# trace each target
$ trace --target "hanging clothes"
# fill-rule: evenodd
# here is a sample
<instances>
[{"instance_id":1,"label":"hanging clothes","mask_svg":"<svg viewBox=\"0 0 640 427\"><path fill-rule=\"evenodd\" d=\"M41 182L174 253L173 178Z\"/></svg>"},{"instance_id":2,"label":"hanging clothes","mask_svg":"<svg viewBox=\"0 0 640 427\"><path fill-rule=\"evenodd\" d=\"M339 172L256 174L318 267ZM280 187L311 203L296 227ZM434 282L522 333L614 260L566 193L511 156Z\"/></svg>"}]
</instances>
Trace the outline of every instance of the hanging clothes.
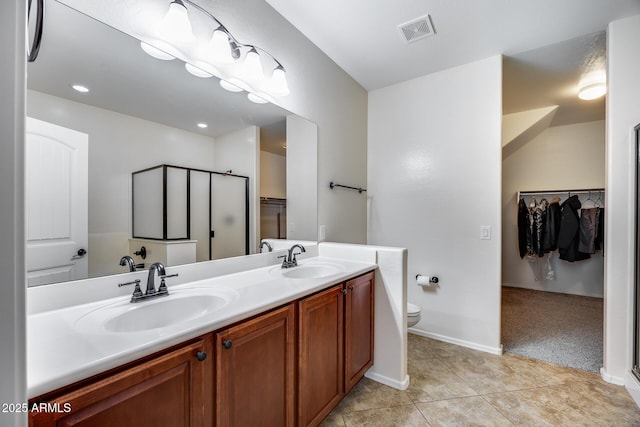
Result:
<instances>
[{"instance_id":1,"label":"hanging clothes","mask_svg":"<svg viewBox=\"0 0 640 427\"><path fill-rule=\"evenodd\" d=\"M561 204L561 220L560 229L558 237L558 246L560 259L570 262L578 261L590 258L589 253L580 252L579 247L579 243L580 237L579 233L580 227L580 218L577 211L581 208L581 203L577 195L573 195Z\"/></svg>"},{"instance_id":2,"label":"hanging clothes","mask_svg":"<svg viewBox=\"0 0 640 427\"><path fill-rule=\"evenodd\" d=\"M594 246L596 250L602 250L604 255L604 232L605 228L604 219L605 209L600 206L598 213L596 232L596 236L594 242Z\"/></svg>"},{"instance_id":3,"label":"hanging clothes","mask_svg":"<svg viewBox=\"0 0 640 427\"><path fill-rule=\"evenodd\" d=\"M561 219L561 211L558 197L556 197L548 204L546 219L546 224L543 247L544 252L547 253L557 250L558 233L559 234Z\"/></svg>"},{"instance_id":4,"label":"hanging clothes","mask_svg":"<svg viewBox=\"0 0 640 427\"><path fill-rule=\"evenodd\" d=\"M528 255L536 255L540 257L544 256L544 241L547 218L547 211L548 203L546 199L543 199L537 204L534 198L532 204L529 208L529 222L531 237L530 244L528 247Z\"/></svg>"},{"instance_id":5,"label":"hanging clothes","mask_svg":"<svg viewBox=\"0 0 640 427\"><path fill-rule=\"evenodd\" d=\"M599 213L599 208L593 208L581 209L580 216L579 240L578 251L591 254L595 253L595 242L596 238Z\"/></svg>"},{"instance_id":6,"label":"hanging clothes","mask_svg":"<svg viewBox=\"0 0 640 427\"><path fill-rule=\"evenodd\" d=\"M529 211L524 200L525 199L520 198L518 205L518 216L517 220L518 230L518 240L520 259L524 258L527 253L527 244L529 237L530 232L529 225Z\"/></svg>"}]
</instances>

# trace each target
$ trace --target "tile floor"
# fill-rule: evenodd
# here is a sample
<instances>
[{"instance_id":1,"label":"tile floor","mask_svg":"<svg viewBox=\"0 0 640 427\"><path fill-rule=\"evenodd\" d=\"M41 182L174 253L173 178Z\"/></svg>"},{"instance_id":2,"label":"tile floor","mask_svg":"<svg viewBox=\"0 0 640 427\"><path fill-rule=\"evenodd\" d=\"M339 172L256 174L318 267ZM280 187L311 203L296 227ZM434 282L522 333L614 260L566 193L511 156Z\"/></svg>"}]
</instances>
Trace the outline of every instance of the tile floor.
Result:
<instances>
[{"instance_id":1,"label":"tile floor","mask_svg":"<svg viewBox=\"0 0 640 427\"><path fill-rule=\"evenodd\" d=\"M408 347L408 367L411 383L407 390L401 391L380 384L365 378L355 387L323 422L321 427L346 426L531 426L640 426L640 411L624 388L606 383L596 374L508 354L498 356L409 334Z\"/></svg>"}]
</instances>

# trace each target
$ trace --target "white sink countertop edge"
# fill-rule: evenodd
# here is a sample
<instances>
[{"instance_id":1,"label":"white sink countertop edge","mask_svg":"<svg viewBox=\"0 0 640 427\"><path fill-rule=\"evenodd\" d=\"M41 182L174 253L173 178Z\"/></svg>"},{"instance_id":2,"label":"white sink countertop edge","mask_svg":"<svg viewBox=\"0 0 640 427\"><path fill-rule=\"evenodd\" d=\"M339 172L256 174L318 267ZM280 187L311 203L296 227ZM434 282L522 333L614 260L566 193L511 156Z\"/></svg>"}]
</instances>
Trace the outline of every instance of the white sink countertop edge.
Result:
<instances>
[{"instance_id":1,"label":"white sink countertop edge","mask_svg":"<svg viewBox=\"0 0 640 427\"><path fill-rule=\"evenodd\" d=\"M28 397L32 398L162 350L169 347L222 328L236 322L295 300L376 268L376 264L347 261L324 257L315 257L300 261L300 265L326 263L340 266L343 271L320 278L295 279L280 277L272 272L274 265L169 287L169 291L197 287L234 289L240 296L223 308L198 318L162 328L131 332L88 331L75 326L77 319L89 312L108 304L129 299L129 296L109 299L34 314L27 316L27 375Z\"/></svg>"}]
</instances>

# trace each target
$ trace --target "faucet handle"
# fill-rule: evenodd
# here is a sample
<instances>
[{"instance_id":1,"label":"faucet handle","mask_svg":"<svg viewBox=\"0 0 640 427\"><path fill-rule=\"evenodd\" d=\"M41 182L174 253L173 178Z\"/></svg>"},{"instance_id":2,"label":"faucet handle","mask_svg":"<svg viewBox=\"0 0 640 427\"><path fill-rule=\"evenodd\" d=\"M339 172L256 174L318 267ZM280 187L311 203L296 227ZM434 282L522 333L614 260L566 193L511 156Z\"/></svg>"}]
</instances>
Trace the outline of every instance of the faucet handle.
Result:
<instances>
[{"instance_id":1,"label":"faucet handle","mask_svg":"<svg viewBox=\"0 0 640 427\"><path fill-rule=\"evenodd\" d=\"M143 294L140 287L140 279L136 279L136 280L130 282L122 283L118 284L118 287L129 286L127 285L135 284L135 287L131 298L131 302L137 302L143 295Z\"/></svg>"},{"instance_id":2,"label":"faucet handle","mask_svg":"<svg viewBox=\"0 0 640 427\"><path fill-rule=\"evenodd\" d=\"M177 273L169 275L164 274L166 275L160 275L159 277L162 279L170 278L179 276L179 274Z\"/></svg>"},{"instance_id":3,"label":"faucet handle","mask_svg":"<svg viewBox=\"0 0 640 427\"><path fill-rule=\"evenodd\" d=\"M120 283L119 282L118 287L122 287L134 284L136 284L138 287L140 283L140 279L134 279L136 280L124 283Z\"/></svg>"}]
</instances>

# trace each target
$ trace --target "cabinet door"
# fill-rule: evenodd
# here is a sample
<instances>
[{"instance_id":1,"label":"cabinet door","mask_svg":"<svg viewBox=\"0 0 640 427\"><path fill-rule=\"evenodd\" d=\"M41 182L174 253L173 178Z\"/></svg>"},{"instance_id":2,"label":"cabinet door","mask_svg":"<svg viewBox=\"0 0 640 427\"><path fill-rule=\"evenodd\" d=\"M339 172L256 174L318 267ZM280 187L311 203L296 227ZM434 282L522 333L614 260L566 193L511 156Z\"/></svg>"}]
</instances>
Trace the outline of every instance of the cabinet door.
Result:
<instances>
[{"instance_id":1,"label":"cabinet door","mask_svg":"<svg viewBox=\"0 0 640 427\"><path fill-rule=\"evenodd\" d=\"M215 338L216 354L216 418L218 427L229 426L293 426L295 422L295 389L294 385L295 375L295 319L294 304L289 305L217 333Z\"/></svg>"},{"instance_id":2,"label":"cabinet door","mask_svg":"<svg viewBox=\"0 0 640 427\"><path fill-rule=\"evenodd\" d=\"M374 273L372 272L346 282L345 333L345 380L347 393L363 376L367 369L372 366L373 362L374 288Z\"/></svg>"},{"instance_id":3,"label":"cabinet door","mask_svg":"<svg viewBox=\"0 0 640 427\"><path fill-rule=\"evenodd\" d=\"M343 350L343 313L344 297L342 291L344 287L340 285L304 299L299 302L299 338L298 361L299 372L298 383L298 408L299 426L318 425L322 420L341 399L344 395Z\"/></svg>"},{"instance_id":4,"label":"cabinet door","mask_svg":"<svg viewBox=\"0 0 640 427\"><path fill-rule=\"evenodd\" d=\"M212 345L210 340L200 340L118 373L68 392L46 401L47 407L43 412L29 412L29 426L89 426L93 427L108 426L133 426L137 427L178 426L212 426L212 393L210 382L212 371ZM203 352L208 354L201 362Z\"/></svg>"}]
</instances>

